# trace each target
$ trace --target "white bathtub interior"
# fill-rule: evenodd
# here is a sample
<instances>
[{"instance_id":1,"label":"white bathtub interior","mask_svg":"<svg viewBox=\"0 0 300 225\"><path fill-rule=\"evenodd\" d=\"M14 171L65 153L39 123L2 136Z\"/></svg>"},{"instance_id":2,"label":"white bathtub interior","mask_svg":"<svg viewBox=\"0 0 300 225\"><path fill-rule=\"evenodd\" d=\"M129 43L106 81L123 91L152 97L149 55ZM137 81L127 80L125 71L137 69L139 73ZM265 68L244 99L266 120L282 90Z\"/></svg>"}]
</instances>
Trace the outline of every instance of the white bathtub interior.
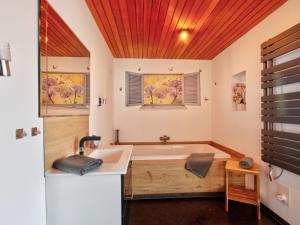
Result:
<instances>
[{"instance_id":1,"label":"white bathtub interior","mask_svg":"<svg viewBox=\"0 0 300 225\"><path fill-rule=\"evenodd\" d=\"M190 154L195 153L215 153L214 158L230 158L230 155L210 145L206 144L179 144L173 145L168 144L164 145L137 145L133 147L132 155L131 160L167 160L186 159Z\"/></svg>"}]
</instances>

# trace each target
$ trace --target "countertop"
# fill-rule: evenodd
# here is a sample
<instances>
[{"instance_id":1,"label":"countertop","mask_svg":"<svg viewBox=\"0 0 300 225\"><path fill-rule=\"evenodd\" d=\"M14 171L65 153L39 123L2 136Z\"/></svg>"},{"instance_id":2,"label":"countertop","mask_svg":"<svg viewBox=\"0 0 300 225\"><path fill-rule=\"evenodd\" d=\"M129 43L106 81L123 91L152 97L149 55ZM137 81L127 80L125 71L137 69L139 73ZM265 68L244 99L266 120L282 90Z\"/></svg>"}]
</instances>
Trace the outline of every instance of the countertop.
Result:
<instances>
[{"instance_id":1,"label":"countertop","mask_svg":"<svg viewBox=\"0 0 300 225\"><path fill-rule=\"evenodd\" d=\"M89 156L89 157L98 158L102 158L103 160L103 164L98 168L82 176L90 176L113 175L117 175L126 174L127 172L128 165L130 161L133 146L131 145L114 145L107 148L102 148L94 150ZM48 177L65 176L80 176L75 174L64 172L63 171L52 168L48 170L47 170L45 174L46 178ZM117 155L120 153L122 155Z\"/></svg>"}]
</instances>

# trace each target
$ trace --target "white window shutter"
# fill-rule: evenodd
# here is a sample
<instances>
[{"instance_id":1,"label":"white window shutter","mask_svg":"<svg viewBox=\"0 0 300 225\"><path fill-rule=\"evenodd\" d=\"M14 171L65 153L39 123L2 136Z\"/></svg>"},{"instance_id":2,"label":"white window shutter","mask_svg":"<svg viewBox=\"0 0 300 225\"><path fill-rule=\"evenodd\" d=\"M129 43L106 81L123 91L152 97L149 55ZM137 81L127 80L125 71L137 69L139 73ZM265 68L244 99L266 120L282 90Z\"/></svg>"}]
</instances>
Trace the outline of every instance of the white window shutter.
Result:
<instances>
[{"instance_id":1,"label":"white window shutter","mask_svg":"<svg viewBox=\"0 0 300 225\"><path fill-rule=\"evenodd\" d=\"M201 104L200 95L200 76L199 72L195 72L193 73L185 74L183 75L184 79L184 89L183 87L184 93L184 104L187 105L199 105Z\"/></svg>"},{"instance_id":2,"label":"white window shutter","mask_svg":"<svg viewBox=\"0 0 300 225\"><path fill-rule=\"evenodd\" d=\"M133 106L142 105L143 103L143 74L136 73L130 72L126 72L126 106Z\"/></svg>"}]
</instances>

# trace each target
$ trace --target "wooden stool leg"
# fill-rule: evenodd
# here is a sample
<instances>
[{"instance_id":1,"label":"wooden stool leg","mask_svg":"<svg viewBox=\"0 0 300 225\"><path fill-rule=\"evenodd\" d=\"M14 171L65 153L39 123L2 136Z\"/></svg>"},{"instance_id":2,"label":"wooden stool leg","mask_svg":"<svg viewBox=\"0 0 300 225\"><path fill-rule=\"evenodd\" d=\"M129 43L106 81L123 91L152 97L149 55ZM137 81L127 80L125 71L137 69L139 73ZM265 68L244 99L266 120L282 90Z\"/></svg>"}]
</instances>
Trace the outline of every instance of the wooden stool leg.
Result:
<instances>
[{"instance_id":1,"label":"wooden stool leg","mask_svg":"<svg viewBox=\"0 0 300 225\"><path fill-rule=\"evenodd\" d=\"M226 201L226 212L228 212L228 198Z\"/></svg>"},{"instance_id":2,"label":"wooden stool leg","mask_svg":"<svg viewBox=\"0 0 300 225\"><path fill-rule=\"evenodd\" d=\"M225 211L228 212L228 198L226 198L225 207Z\"/></svg>"},{"instance_id":3,"label":"wooden stool leg","mask_svg":"<svg viewBox=\"0 0 300 225\"><path fill-rule=\"evenodd\" d=\"M257 198L257 214L258 220L261 220L261 213L260 198L260 182L259 177L260 177L258 173L255 177L255 186Z\"/></svg>"},{"instance_id":4,"label":"wooden stool leg","mask_svg":"<svg viewBox=\"0 0 300 225\"><path fill-rule=\"evenodd\" d=\"M225 211L228 212L228 184L229 186L228 181L228 172L226 169L226 194L225 199L226 197L225 202Z\"/></svg>"},{"instance_id":5,"label":"wooden stool leg","mask_svg":"<svg viewBox=\"0 0 300 225\"><path fill-rule=\"evenodd\" d=\"M257 206L257 214L258 220L261 220L261 210L260 201Z\"/></svg>"}]
</instances>

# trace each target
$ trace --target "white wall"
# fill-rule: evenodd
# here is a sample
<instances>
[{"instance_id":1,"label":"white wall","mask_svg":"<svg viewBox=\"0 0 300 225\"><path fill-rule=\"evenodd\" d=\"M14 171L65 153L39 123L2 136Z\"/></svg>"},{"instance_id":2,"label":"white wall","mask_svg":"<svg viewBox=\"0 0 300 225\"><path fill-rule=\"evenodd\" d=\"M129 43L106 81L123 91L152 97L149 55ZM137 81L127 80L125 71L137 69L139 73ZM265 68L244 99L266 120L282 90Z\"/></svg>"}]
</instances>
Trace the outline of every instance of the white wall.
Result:
<instances>
[{"instance_id":1,"label":"white wall","mask_svg":"<svg viewBox=\"0 0 300 225\"><path fill-rule=\"evenodd\" d=\"M11 45L11 51L12 57L11 68L12 76L8 78L0 77L0 141L1 145L0 150L0 170L2 171L0 185L0 224L7 225L45 225L45 190L43 150L43 134L36 137L31 137L30 132L31 127L37 126L41 130L43 130L42 119L38 118L38 9L36 0L29 0L25 1L17 0L1 0L0 27L0 43L8 41ZM15 139L15 128L24 128L28 134L26 138L18 140Z\"/></svg>"},{"instance_id":2,"label":"white wall","mask_svg":"<svg viewBox=\"0 0 300 225\"><path fill-rule=\"evenodd\" d=\"M300 209L300 181L299 176L286 171L281 178L277 181L270 183L267 177L267 165L260 160L261 150L261 135L260 131L262 127L260 115L260 99L262 92L260 89L260 74L262 67L260 60L260 44L296 24L300 22L300 13L299 15L300 4L300 0L290 0L281 7L215 58L212 63L212 72L213 82L217 82L217 85L212 84L213 101L212 106L212 136L214 141L224 145L238 150L254 158L262 166L261 179L261 193L263 203L293 225L298 225L300 220L299 207ZM246 92L247 112L236 112L232 110L232 82L232 76L244 70L247 72L246 78L247 94ZM290 208L276 200L274 196L277 188L277 183L281 183L289 186L291 193L291 199Z\"/></svg>"},{"instance_id":3,"label":"white wall","mask_svg":"<svg viewBox=\"0 0 300 225\"><path fill-rule=\"evenodd\" d=\"M59 57L47 56L49 57L42 56L40 59L40 67L41 71L46 72L44 71L53 72L57 72L76 73L89 73L90 62L90 58L88 57Z\"/></svg>"},{"instance_id":4,"label":"white wall","mask_svg":"<svg viewBox=\"0 0 300 225\"><path fill-rule=\"evenodd\" d=\"M189 60L134 59L114 59L113 76L114 74L114 85L113 89L114 95L114 129L120 129L120 141L126 142L131 141L135 142L142 141L159 141L159 137L165 134L170 136L172 141L204 141L211 140L211 103L210 99L211 95L211 61ZM185 73L196 72L202 70L200 75L201 95L201 106L187 106L187 109L144 109L140 110L140 106L125 107L125 71L138 72L138 68L141 68L140 73ZM173 67L173 72L169 71L169 67ZM208 97L209 101L204 101L204 97ZM122 86L122 91L118 90Z\"/></svg>"},{"instance_id":5,"label":"white wall","mask_svg":"<svg viewBox=\"0 0 300 225\"><path fill-rule=\"evenodd\" d=\"M113 119L112 104L112 67L113 59L109 49L98 28L84 0L66 0L62 1L58 0L50 0L49 2L76 35L87 48L90 52L91 56L90 61L91 91L91 100L90 129L90 133L100 135L102 139L100 145L105 146L111 143L113 136L113 127L112 123ZM96 107L96 96L106 97L108 99L107 104L100 107Z\"/></svg>"}]
</instances>

